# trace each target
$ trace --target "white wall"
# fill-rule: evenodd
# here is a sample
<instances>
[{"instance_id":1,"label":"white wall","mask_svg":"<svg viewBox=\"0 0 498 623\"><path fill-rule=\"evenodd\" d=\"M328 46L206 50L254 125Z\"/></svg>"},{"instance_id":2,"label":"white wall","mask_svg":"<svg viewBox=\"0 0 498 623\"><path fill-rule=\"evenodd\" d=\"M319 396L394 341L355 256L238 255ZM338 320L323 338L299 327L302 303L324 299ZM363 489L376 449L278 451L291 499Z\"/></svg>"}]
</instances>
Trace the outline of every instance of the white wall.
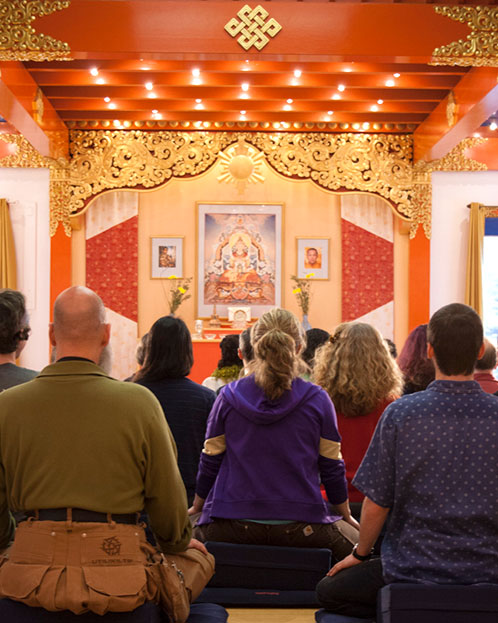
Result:
<instances>
[{"instance_id":1,"label":"white wall","mask_svg":"<svg viewBox=\"0 0 498 623\"><path fill-rule=\"evenodd\" d=\"M480 171L478 172L436 172L432 174L432 228L430 284L430 310L431 314L442 306L454 302L464 302L469 221L470 212L466 205L476 202L486 205L498 205L498 171Z\"/></svg>"},{"instance_id":2,"label":"white wall","mask_svg":"<svg viewBox=\"0 0 498 623\"><path fill-rule=\"evenodd\" d=\"M48 331L50 298L50 261L49 208L49 170L45 169L0 168L0 198L6 198L9 204L16 250L17 268L17 288L25 294L32 332L27 344L21 356L21 366L39 370L47 364L49 353Z\"/></svg>"}]
</instances>

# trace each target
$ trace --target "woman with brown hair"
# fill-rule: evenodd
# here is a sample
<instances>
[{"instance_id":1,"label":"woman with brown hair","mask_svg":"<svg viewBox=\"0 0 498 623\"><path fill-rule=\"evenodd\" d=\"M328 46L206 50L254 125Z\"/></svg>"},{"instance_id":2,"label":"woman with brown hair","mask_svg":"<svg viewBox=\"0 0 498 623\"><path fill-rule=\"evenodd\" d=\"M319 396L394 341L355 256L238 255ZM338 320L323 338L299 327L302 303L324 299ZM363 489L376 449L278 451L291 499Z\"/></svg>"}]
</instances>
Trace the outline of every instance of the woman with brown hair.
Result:
<instances>
[{"instance_id":1,"label":"woman with brown hair","mask_svg":"<svg viewBox=\"0 0 498 623\"><path fill-rule=\"evenodd\" d=\"M345 462L350 502L359 502L363 501L363 495L352 486L351 482L367 449L378 420L387 405L402 394L402 374L389 351L388 346L377 329L366 323L351 322L340 324L327 343L319 349L315 357L314 380L327 391L337 411L338 425L342 440L342 451Z\"/></svg>"},{"instance_id":2,"label":"woman with brown hair","mask_svg":"<svg viewBox=\"0 0 498 623\"><path fill-rule=\"evenodd\" d=\"M195 499L190 514L202 512L195 531L197 538L230 542L330 548L337 559L341 559L349 553L357 539L357 522L352 518L348 502L344 466L340 453L340 437L337 430L335 412L329 397L321 388L300 378L304 365L299 355L305 344L304 333L296 317L286 310L274 309L264 314L252 328L251 339L254 350L254 359L249 365L249 375L223 388L211 412L197 480ZM331 511L319 492L321 479L333 506Z\"/></svg>"}]
</instances>

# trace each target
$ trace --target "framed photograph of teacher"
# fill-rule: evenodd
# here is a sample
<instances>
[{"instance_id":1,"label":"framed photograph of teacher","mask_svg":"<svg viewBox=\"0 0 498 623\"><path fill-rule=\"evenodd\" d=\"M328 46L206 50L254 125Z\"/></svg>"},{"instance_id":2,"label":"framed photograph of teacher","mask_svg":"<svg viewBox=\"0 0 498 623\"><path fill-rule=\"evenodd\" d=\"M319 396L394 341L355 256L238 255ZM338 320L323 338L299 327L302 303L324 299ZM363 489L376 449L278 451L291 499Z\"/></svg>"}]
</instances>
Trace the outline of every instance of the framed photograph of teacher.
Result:
<instances>
[{"instance_id":1,"label":"framed photograph of teacher","mask_svg":"<svg viewBox=\"0 0 498 623\"><path fill-rule=\"evenodd\" d=\"M297 251L297 262L296 273L298 277L316 280L329 280L329 238L304 238L296 237Z\"/></svg>"}]
</instances>

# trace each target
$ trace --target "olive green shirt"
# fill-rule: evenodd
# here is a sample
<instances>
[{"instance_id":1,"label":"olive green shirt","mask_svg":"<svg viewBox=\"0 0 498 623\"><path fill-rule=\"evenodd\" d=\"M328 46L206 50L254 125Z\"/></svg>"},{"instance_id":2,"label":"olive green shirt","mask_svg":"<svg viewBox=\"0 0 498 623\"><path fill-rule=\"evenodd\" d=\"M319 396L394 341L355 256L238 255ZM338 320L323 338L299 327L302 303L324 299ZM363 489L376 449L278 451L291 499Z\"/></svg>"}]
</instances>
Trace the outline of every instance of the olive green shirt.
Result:
<instances>
[{"instance_id":1,"label":"olive green shirt","mask_svg":"<svg viewBox=\"0 0 498 623\"><path fill-rule=\"evenodd\" d=\"M162 551L172 553L185 550L191 535L185 489L177 466L176 447L159 402L150 391L141 386L112 379L93 362L72 360L58 362L48 366L33 380L0 393L0 548L4 548L13 536L13 521L8 509L15 511L69 507L107 513L131 513L145 509L149 515L151 525Z\"/></svg>"}]
</instances>

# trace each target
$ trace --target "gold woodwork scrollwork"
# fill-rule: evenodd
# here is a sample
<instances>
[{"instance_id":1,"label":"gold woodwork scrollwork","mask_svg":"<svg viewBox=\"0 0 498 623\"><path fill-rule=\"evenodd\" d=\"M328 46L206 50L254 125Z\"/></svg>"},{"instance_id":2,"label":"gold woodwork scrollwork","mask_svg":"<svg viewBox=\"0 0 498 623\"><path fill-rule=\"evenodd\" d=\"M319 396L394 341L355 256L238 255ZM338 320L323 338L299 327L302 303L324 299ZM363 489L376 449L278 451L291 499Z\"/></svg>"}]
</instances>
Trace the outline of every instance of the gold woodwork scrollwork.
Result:
<instances>
[{"instance_id":1,"label":"gold woodwork scrollwork","mask_svg":"<svg viewBox=\"0 0 498 623\"><path fill-rule=\"evenodd\" d=\"M68 162L64 159L55 159L42 156L37 151L22 135L0 134L0 139L6 143L13 145L15 149L12 154L0 160L0 167L21 168L48 168L50 177L49 187L50 199L50 235L53 236L61 222L67 236L71 236L70 213L70 187L68 181Z\"/></svg>"},{"instance_id":2,"label":"gold woodwork scrollwork","mask_svg":"<svg viewBox=\"0 0 498 623\"><path fill-rule=\"evenodd\" d=\"M498 6L478 6L474 7L456 6L435 6L435 12L462 23L467 23L472 32L467 36L466 40L459 40L435 49L432 55L431 65L487 66L498 66Z\"/></svg>"},{"instance_id":3,"label":"gold woodwork scrollwork","mask_svg":"<svg viewBox=\"0 0 498 623\"><path fill-rule=\"evenodd\" d=\"M0 0L0 60L5 61L15 60L20 61L37 61L70 60L70 49L68 44L41 33L37 33L31 24L35 19L69 7L71 0Z\"/></svg>"},{"instance_id":4,"label":"gold woodwork scrollwork","mask_svg":"<svg viewBox=\"0 0 498 623\"><path fill-rule=\"evenodd\" d=\"M437 171L478 171L487 170L487 165L466 157L465 150L483 143L488 139L480 138L465 138L442 159L427 162L419 161L413 166L413 212L410 238L414 237L419 225L423 227L425 235L430 239L431 233L432 192L431 173Z\"/></svg>"}]
</instances>

